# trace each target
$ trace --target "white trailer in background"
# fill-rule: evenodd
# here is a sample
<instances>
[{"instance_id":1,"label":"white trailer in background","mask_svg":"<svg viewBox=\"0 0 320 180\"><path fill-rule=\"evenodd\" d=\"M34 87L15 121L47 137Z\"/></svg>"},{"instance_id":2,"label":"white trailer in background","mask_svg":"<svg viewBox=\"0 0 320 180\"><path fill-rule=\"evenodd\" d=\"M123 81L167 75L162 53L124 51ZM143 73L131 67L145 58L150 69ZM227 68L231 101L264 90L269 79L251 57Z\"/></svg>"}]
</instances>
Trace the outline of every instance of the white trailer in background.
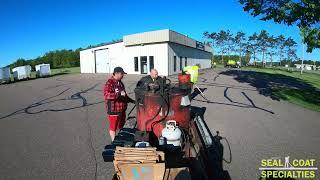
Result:
<instances>
[{"instance_id":1,"label":"white trailer in background","mask_svg":"<svg viewBox=\"0 0 320 180\"><path fill-rule=\"evenodd\" d=\"M22 66L16 67L12 69L14 80L20 80L27 79L31 77L31 66L29 65L25 65L27 66Z\"/></svg>"},{"instance_id":2,"label":"white trailer in background","mask_svg":"<svg viewBox=\"0 0 320 180\"><path fill-rule=\"evenodd\" d=\"M11 78L10 67L2 67L4 68L0 68L0 83L6 82L10 82Z\"/></svg>"},{"instance_id":3,"label":"white trailer in background","mask_svg":"<svg viewBox=\"0 0 320 180\"><path fill-rule=\"evenodd\" d=\"M38 64L40 65L36 65L35 68L37 77L41 77L50 76L51 72L50 68L50 64Z\"/></svg>"}]
</instances>

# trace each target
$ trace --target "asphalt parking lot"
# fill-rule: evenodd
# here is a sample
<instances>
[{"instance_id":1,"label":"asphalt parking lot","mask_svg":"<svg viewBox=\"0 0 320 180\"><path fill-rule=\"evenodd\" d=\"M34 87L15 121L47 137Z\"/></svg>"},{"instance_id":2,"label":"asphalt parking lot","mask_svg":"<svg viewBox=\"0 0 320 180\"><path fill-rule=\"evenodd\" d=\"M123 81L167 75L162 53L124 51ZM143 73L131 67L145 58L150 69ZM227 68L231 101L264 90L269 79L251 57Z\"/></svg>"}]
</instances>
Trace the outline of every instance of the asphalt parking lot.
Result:
<instances>
[{"instance_id":1,"label":"asphalt parking lot","mask_svg":"<svg viewBox=\"0 0 320 180\"><path fill-rule=\"evenodd\" d=\"M0 179L28 179L32 180L39 179L111 179L113 171L113 163L104 163L101 154L105 144L110 142L106 129L107 124L104 100L102 89L108 75L104 74L74 74L19 82L0 86L0 95L1 99L0 108ZM209 69L202 72L198 86L205 89L204 94L211 101L207 102L199 95L192 102L192 106L206 107L205 118L206 122L213 133L219 131L221 136L226 137L230 144L232 157L231 163L224 163L224 169L230 175L231 179L258 179L261 160L276 157L283 157L288 156L296 158L320 160L320 113L304 109L287 102L274 100L263 94L255 87L248 83L238 81L233 74L224 73L226 69L218 70ZM134 97L132 92L137 81L141 76L127 75L124 80L129 96ZM225 159L229 160L230 154L225 142L221 142L225 145L224 152ZM319 169L319 161L316 165Z\"/></svg>"}]
</instances>

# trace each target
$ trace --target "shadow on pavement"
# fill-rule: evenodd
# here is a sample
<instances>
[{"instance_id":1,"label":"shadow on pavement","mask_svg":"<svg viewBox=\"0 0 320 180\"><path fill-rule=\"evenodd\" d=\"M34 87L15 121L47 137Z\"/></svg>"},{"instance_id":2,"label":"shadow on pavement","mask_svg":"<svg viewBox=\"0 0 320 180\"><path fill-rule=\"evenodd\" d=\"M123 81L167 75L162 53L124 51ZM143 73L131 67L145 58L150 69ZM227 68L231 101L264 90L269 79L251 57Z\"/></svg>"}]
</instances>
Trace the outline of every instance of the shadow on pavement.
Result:
<instances>
[{"instance_id":1,"label":"shadow on pavement","mask_svg":"<svg viewBox=\"0 0 320 180\"><path fill-rule=\"evenodd\" d=\"M279 99L287 100L289 96L293 97L312 104L320 104L320 91L316 88L310 84L303 81L303 80L296 78L280 74L273 74L261 72L247 71L230 70L222 72L223 75L233 76L233 78L239 82L249 83L251 85L257 88L260 94L270 97L274 100L281 100Z\"/></svg>"},{"instance_id":2,"label":"shadow on pavement","mask_svg":"<svg viewBox=\"0 0 320 180\"><path fill-rule=\"evenodd\" d=\"M242 108L249 108L258 109L266 112L272 114L274 114L274 112L270 110L256 106L252 99L244 92L241 92L241 96L242 95L247 99L249 103L244 103L233 101L228 95L228 93L227 93L230 88L231 87L226 87L224 91L224 96L230 103L221 102L208 100L207 102L203 96L203 100L195 99L198 95L200 95L202 96L198 89L194 89L193 93L191 95L190 99L195 101L207 103L212 104L224 105L228 106L232 106ZM200 88L200 89L203 93L207 88Z\"/></svg>"},{"instance_id":3,"label":"shadow on pavement","mask_svg":"<svg viewBox=\"0 0 320 180\"><path fill-rule=\"evenodd\" d=\"M200 92L196 87L192 93L191 92L190 99L192 100L199 95L202 96ZM203 92L208 89L206 88L198 88Z\"/></svg>"},{"instance_id":4,"label":"shadow on pavement","mask_svg":"<svg viewBox=\"0 0 320 180\"><path fill-rule=\"evenodd\" d=\"M204 149L204 154L206 162L205 162L208 169L206 170L209 175L210 173L210 178L222 180L231 180L231 178L228 171L223 169L223 163L231 164L232 160L232 156L230 144L226 138L219 135L219 131L217 131L215 136L213 136L204 118L204 114L206 110L206 108L205 107L201 107L191 106L191 112L193 117L197 116L197 115L201 117L204 120L203 123L209 134L212 140L212 143L206 147L205 151ZM228 148L229 154L228 161L224 156L224 144L226 144Z\"/></svg>"}]
</instances>

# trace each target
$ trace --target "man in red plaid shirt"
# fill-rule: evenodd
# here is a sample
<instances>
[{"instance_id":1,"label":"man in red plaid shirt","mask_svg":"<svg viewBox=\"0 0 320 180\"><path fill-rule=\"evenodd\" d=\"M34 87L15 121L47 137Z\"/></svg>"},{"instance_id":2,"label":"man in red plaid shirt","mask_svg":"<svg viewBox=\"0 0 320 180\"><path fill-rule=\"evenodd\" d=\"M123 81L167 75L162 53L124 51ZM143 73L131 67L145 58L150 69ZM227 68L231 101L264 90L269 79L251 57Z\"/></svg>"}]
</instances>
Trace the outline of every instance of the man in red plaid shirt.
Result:
<instances>
[{"instance_id":1,"label":"man in red plaid shirt","mask_svg":"<svg viewBox=\"0 0 320 180\"><path fill-rule=\"evenodd\" d=\"M130 102L134 103L134 100L127 96L125 89L125 87L121 80L126 73L124 71L121 67L118 67L114 68L113 76L107 81L104 87L104 93L106 105L107 115L109 122L109 133L112 141L113 141L115 137L116 131L124 126L125 122L126 115L127 103Z\"/></svg>"}]
</instances>

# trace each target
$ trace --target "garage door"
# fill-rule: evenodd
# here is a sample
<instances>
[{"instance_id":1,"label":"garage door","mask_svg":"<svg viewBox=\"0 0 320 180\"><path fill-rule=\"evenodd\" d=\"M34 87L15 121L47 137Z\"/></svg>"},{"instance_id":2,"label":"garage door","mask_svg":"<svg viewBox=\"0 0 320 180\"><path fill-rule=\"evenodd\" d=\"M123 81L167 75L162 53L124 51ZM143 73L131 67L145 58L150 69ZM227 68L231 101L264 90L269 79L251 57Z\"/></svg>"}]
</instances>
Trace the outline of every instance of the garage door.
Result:
<instances>
[{"instance_id":1,"label":"garage door","mask_svg":"<svg viewBox=\"0 0 320 180\"><path fill-rule=\"evenodd\" d=\"M108 51L107 49L103 49L101 50L96 50L95 52L96 68L96 73L107 73L111 72L109 70L109 66Z\"/></svg>"}]
</instances>

